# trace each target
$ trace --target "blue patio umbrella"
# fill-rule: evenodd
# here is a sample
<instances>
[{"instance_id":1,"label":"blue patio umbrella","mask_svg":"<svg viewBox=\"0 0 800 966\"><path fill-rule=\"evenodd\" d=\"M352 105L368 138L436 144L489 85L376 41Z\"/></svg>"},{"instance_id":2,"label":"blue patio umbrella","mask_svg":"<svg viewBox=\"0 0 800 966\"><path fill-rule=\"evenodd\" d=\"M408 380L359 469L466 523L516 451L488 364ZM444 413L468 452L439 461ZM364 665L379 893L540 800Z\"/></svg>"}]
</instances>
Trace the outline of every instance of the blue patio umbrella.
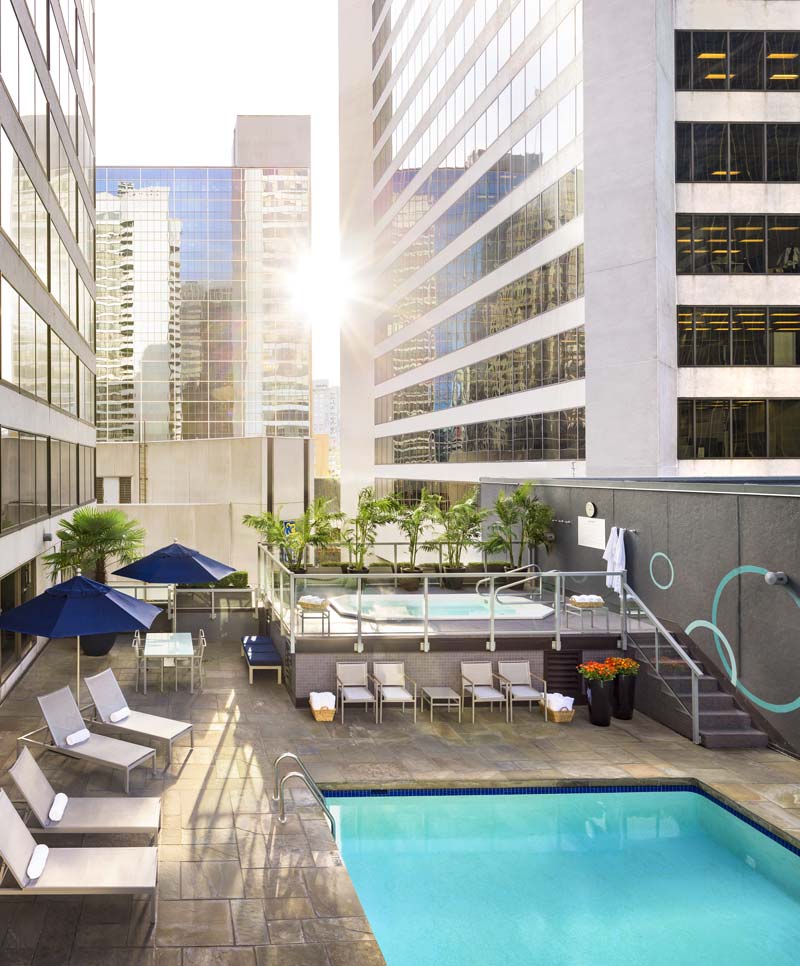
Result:
<instances>
[{"instance_id":1,"label":"blue patio umbrella","mask_svg":"<svg viewBox=\"0 0 800 966\"><path fill-rule=\"evenodd\" d=\"M163 583L175 585L216 582L231 573L236 569L204 555L198 551L181 545L175 540L172 544L165 546L114 572L117 575L150 583Z\"/></svg>"},{"instance_id":2,"label":"blue patio umbrella","mask_svg":"<svg viewBox=\"0 0 800 966\"><path fill-rule=\"evenodd\" d=\"M148 629L160 612L160 608L134 598L88 578L79 575L53 586L34 598L0 615L0 629L52 638L77 637L77 697L80 702L80 636Z\"/></svg>"}]
</instances>

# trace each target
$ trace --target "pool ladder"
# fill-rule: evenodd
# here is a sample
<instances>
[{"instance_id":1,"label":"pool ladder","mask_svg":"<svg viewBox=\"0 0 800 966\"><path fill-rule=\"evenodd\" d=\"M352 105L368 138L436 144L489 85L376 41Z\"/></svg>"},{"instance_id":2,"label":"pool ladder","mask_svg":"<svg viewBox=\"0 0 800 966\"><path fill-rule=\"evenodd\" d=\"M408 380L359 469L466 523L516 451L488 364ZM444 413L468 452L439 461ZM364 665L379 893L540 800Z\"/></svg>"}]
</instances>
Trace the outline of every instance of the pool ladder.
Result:
<instances>
[{"instance_id":1,"label":"pool ladder","mask_svg":"<svg viewBox=\"0 0 800 966\"><path fill-rule=\"evenodd\" d=\"M291 779L298 779L305 784L325 814L330 824L332 837L336 840L336 821L325 801L323 793L308 771L301 759L295 753L285 752L276 757L273 763L273 801L280 803L278 821L284 825L286 821L285 806L285 785ZM290 771L280 774L280 764L285 761L293 761L299 770Z\"/></svg>"}]
</instances>

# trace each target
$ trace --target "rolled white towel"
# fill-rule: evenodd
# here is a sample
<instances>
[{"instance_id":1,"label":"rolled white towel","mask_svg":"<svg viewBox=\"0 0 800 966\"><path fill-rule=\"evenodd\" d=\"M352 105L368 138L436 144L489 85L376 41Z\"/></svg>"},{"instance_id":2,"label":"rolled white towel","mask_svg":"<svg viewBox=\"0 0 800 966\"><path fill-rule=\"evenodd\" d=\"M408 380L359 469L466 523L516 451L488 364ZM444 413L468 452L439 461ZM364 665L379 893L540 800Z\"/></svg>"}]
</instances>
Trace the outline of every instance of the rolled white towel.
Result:
<instances>
[{"instance_id":1,"label":"rolled white towel","mask_svg":"<svg viewBox=\"0 0 800 966\"><path fill-rule=\"evenodd\" d=\"M307 604L315 606L320 606L326 603L326 599L315 595L303 595L298 600L298 604Z\"/></svg>"},{"instance_id":2,"label":"rolled white towel","mask_svg":"<svg viewBox=\"0 0 800 966\"><path fill-rule=\"evenodd\" d=\"M309 695L309 700L311 707L315 710L322 710L324 709L335 710L336 704L335 694L329 692L311 692Z\"/></svg>"}]
</instances>

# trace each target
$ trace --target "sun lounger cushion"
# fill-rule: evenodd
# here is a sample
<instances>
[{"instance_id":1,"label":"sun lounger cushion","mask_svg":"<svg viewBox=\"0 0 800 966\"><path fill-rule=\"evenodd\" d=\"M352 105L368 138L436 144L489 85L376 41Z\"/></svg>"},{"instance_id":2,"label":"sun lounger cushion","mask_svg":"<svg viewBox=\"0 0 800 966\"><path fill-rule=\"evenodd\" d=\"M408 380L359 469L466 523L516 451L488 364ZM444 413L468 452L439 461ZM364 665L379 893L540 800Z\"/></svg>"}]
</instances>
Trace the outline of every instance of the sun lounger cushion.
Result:
<instances>
[{"instance_id":1,"label":"sun lounger cushion","mask_svg":"<svg viewBox=\"0 0 800 966\"><path fill-rule=\"evenodd\" d=\"M368 701L370 702L374 700L374 696L366 687L352 686L346 686L341 690L346 701L354 702Z\"/></svg>"},{"instance_id":2,"label":"sun lounger cushion","mask_svg":"<svg viewBox=\"0 0 800 966\"><path fill-rule=\"evenodd\" d=\"M109 718L112 723L116 723L124 720L128 718L130 714L130 709L126 706L109 714Z\"/></svg>"},{"instance_id":3,"label":"sun lounger cushion","mask_svg":"<svg viewBox=\"0 0 800 966\"><path fill-rule=\"evenodd\" d=\"M249 665L254 667L263 666L278 666L282 664L280 656L276 648L270 643L264 644L245 644L244 649L246 659Z\"/></svg>"},{"instance_id":4,"label":"sun lounger cushion","mask_svg":"<svg viewBox=\"0 0 800 966\"><path fill-rule=\"evenodd\" d=\"M484 685L477 685L473 687L466 687L467 692L474 692L475 697L479 700L490 701L501 701L505 700L504 695L498 690L493 687Z\"/></svg>"},{"instance_id":5,"label":"sun lounger cushion","mask_svg":"<svg viewBox=\"0 0 800 966\"><path fill-rule=\"evenodd\" d=\"M398 686L384 686L382 689L383 700L389 702L413 702L413 696L406 688Z\"/></svg>"},{"instance_id":6,"label":"sun lounger cushion","mask_svg":"<svg viewBox=\"0 0 800 966\"><path fill-rule=\"evenodd\" d=\"M66 744L71 747L81 744L89 740L91 736L89 730L85 728L83 728L66 736Z\"/></svg>"},{"instance_id":7,"label":"sun lounger cushion","mask_svg":"<svg viewBox=\"0 0 800 966\"><path fill-rule=\"evenodd\" d=\"M34 880L39 878L44 870L47 860L49 852L49 847L44 844L37 844L34 849L27 867L26 872L29 878Z\"/></svg>"},{"instance_id":8,"label":"sun lounger cushion","mask_svg":"<svg viewBox=\"0 0 800 966\"><path fill-rule=\"evenodd\" d=\"M48 816L51 821L57 822L61 820L69 800L67 794L59 792L55 796L52 804L50 808Z\"/></svg>"}]
</instances>

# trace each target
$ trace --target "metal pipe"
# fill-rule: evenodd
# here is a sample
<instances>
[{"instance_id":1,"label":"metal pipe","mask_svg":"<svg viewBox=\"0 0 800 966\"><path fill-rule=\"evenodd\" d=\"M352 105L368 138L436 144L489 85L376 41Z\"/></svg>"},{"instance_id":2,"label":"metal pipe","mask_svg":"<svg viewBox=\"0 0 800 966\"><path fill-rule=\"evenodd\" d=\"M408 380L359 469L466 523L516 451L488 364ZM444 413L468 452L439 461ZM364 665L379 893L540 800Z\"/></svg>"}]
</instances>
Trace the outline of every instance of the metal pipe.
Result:
<instances>
[{"instance_id":1,"label":"metal pipe","mask_svg":"<svg viewBox=\"0 0 800 966\"><path fill-rule=\"evenodd\" d=\"M494 577L490 577L490 583L489 612L490 634L489 641L487 647L489 651L494 652L496 648L495 635L495 604L496 582Z\"/></svg>"},{"instance_id":2,"label":"metal pipe","mask_svg":"<svg viewBox=\"0 0 800 966\"><path fill-rule=\"evenodd\" d=\"M701 742L699 714L699 680L697 675L692 673L692 692L691 696L692 718L692 739L694 743L699 745Z\"/></svg>"},{"instance_id":3,"label":"metal pipe","mask_svg":"<svg viewBox=\"0 0 800 966\"><path fill-rule=\"evenodd\" d=\"M620 599L621 605L621 615L620 613L622 648L623 652L627 651L628 644L627 633L627 599L626 584L624 580L622 583Z\"/></svg>"},{"instance_id":4,"label":"metal pipe","mask_svg":"<svg viewBox=\"0 0 800 966\"><path fill-rule=\"evenodd\" d=\"M557 573L555 577L554 622L556 650L561 651L561 646L561 576Z\"/></svg>"},{"instance_id":5,"label":"metal pipe","mask_svg":"<svg viewBox=\"0 0 800 966\"><path fill-rule=\"evenodd\" d=\"M355 650L358 654L363 652L362 628L362 576L358 574L357 581L357 640Z\"/></svg>"},{"instance_id":6,"label":"metal pipe","mask_svg":"<svg viewBox=\"0 0 800 966\"><path fill-rule=\"evenodd\" d=\"M426 654L430 650L429 635L429 576L426 574L423 578L423 596L424 618L424 629L423 650Z\"/></svg>"},{"instance_id":7,"label":"metal pipe","mask_svg":"<svg viewBox=\"0 0 800 966\"><path fill-rule=\"evenodd\" d=\"M290 653L295 654L296 636L296 623L295 584L296 575L290 574L290 603L291 607L290 614Z\"/></svg>"}]
</instances>

